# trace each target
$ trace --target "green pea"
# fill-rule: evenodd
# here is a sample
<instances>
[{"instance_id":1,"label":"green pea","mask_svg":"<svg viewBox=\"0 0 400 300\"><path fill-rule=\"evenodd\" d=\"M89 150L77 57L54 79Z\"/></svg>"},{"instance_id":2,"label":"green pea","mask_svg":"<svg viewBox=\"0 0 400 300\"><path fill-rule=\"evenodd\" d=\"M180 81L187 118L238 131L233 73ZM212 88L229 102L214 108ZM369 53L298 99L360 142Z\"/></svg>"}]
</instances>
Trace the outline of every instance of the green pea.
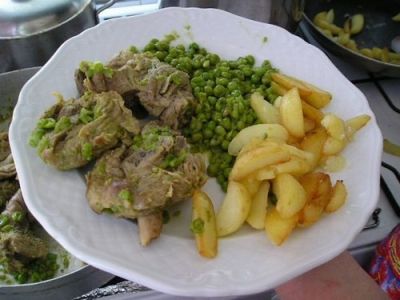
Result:
<instances>
[{"instance_id":1,"label":"green pea","mask_svg":"<svg viewBox=\"0 0 400 300\"><path fill-rule=\"evenodd\" d=\"M228 150L229 144L230 142L228 140L224 140L221 145L221 146L224 150Z\"/></svg>"},{"instance_id":2,"label":"green pea","mask_svg":"<svg viewBox=\"0 0 400 300\"><path fill-rule=\"evenodd\" d=\"M216 126L216 122L212 120L208 122L207 127L209 129L213 131L214 131L214 130Z\"/></svg>"},{"instance_id":3,"label":"green pea","mask_svg":"<svg viewBox=\"0 0 400 300\"><path fill-rule=\"evenodd\" d=\"M270 72L266 72L263 76L261 80L262 83L264 84L268 84L270 83L272 79L271 74Z\"/></svg>"},{"instance_id":4,"label":"green pea","mask_svg":"<svg viewBox=\"0 0 400 300\"><path fill-rule=\"evenodd\" d=\"M211 64L215 65L220 61L220 57L216 54L211 54L209 55L209 59L211 63Z\"/></svg>"},{"instance_id":5,"label":"green pea","mask_svg":"<svg viewBox=\"0 0 400 300\"><path fill-rule=\"evenodd\" d=\"M200 48L198 44L194 42L190 44L189 44L188 48L197 52Z\"/></svg>"},{"instance_id":6,"label":"green pea","mask_svg":"<svg viewBox=\"0 0 400 300\"><path fill-rule=\"evenodd\" d=\"M248 77L250 77L253 73L252 68L248 66L244 66L242 70L244 75Z\"/></svg>"},{"instance_id":7,"label":"green pea","mask_svg":"<svg viewBox=\"0 0 400 300\"><path fill-rule=\"evenodd\" d=\"M259 75L255 74L254 73L251 77L251 82L256 84L260 82L260 78L261 79Z\"/></svg>"},{"instance_id":8,"label":"green pea","mask_svg":"<svg viewBox=\"0 0 400 300\"><path fill-rule=\"evenodd\" d=\"M214 164L210 164L207 169L207 173L211 176L215 177L218 173L218 165Z\"/></svg>"},{"instance_id":9,"label":"green pea","mask_svg":"<svg viewBox=\"0 0 400 300\"><path fill-rule=\"evenodd\" d=\"M217 98L213 96L208 96L207 99L209 104L214 107L217 101Z\"/></svg>"},{"instance_id":10,"label":"green pea","mask_svg":"<svg viewBox=\"0 0 400 300\"><path fill-rule=\"evenodd\" d=\"M28 274L25 272L21 272L23 273L19 273L15 278L18 283L23 284L27 282L28 278Z\"/></svg>"},{"instance_id":11,"label":"green pea","mask_svg":"<svg viewBox=\"0 0 400 300\"><path fill-rule=\"evenodd\" d=\"M237 128L240 130L244 129L246 125L244 124L246 123L241 120L240 119L237 123Z\"/></svg>"},{"instance_id":12,"label":"green pea","mask_svg":"<svg viewBox=\"0 0 400 300\"><path fill-rule=\"evenodd\" d=\"M220 85L217 84L214 89L214 95L217 97L222 97L226 92L226 88L224 86Z\"/></svg>"},{"instance_id":13,"label":"green pea","mask_svg":"<svg viewBox=\"0 0 400 300\"><path fill-rule=\"evenodd\" d=\"M232 91L231 90L231 95L235 97L240 96L241 96L241 92L240 89L236 89Z\"/></svg>"},{"instance_id":14,"label":"green pea","mask_svg":"<svg viewBox=\"0 0 400 300\"><path fill-rule=\"evenodd\" d=\"M214 91L213 92L213 87L212 87L208 85L207 84L204 88L204 91L208 96L213 95Z\"/></svg>"},{"instance_id":15,"label":"green pea","mask_svg":"<svg viewBox=\"0 0 400 300\"><path fill-rule=\"evenodd\" d=\"M255 64L255 60L254 56L250 55L249 55L245 57L247 58L246 59L249 65L253 66Z\"/></svg>"},{"instance_id":16,"label":"green pea","mask_svg":"<svg viewBox=\"0 0 400 300\"><path fill-rule=\"evenodd\" d=\"M231 121L229 118L225 118L221 121L223 122L221 123L224 128L228 130L230 130L232 126Z\"/></svg>"},{"instance_id":17,"label":"green pea","mask_svg":"<svg viewBox=\"0 0 400 300\"><path fill-rule=\"evenodd\" d=\"M227 178L229 178L230 172L231 174L232 168L230 167L226 168L224 170L224 176Z\"/></svg>"},{"instance_id":18,"label":"green pea","mask_svg":"<svg viewBox=\"0 0 400 300\"><path fill-rule=\"evenodd\" d=\"M213 131L207 128L206 127L203 131L203 135L207 138L211 138L214 134Z\"/></svg>"},{"instance_id":19,"label":"green pea","mask_svg":"<svg viewBox=\"0 0 400 300\"><path fill-rule=\"evenodd\" d=\"M202 140L203 138L202 134L199 132L197 132L193 134L192 137L192 138L194 142L198 142Z\"/></svg>"},{"instance_id":20,"label":"green pea","mask_svg":"<svg viewBox=\"0 0 400 300\"><path fill-rule=\"evenodd\" d=\"M220 78L222 77L216 79L216 83L217 85L226 86L229 84L229 80L226 78Z\"/></svg>"},{"instance_id":21,"label":"green pea","mask_svg":"<svg viewBox=\"0 0 400 300\"><path fill-rule=\"evenodd\" d=\"M217 125L215 129L215 131L218 135L223 136L227 135L226 134L226 132L225 128L220 125Z\"/></svg>"},{"instance_id":22,"label":"green pea","mask_svg":"<svg viewBox=\"0 0 400 300\"><path fill-rule=\"evenodd\" d=\"M163 51L168 51L169 49L169 43L168 43L164 41L159 41L155 43L155 46L158 50Z\"/></svg>"},{"instance_id":23,"label":"green pea","mask_svg":"<svg viewBox=\"0 0 400 300\"><path fill-rule=\"evenodd\" d=\"M221 143L220 142L217 138L213 137L215 138L211 138L210 143L211 146L217 146Z\"/></svg>"},{"instance_id":24,"label":"green pea","mask_svg":"<svg viewBox=\"0 0 400 300\"><path fill-rule=\"evenodd\" d=\"M164 61L167 55L167 52L163 51L157 51L155 54L155 55L160 61Z\"/></svg>"}]
</instances>

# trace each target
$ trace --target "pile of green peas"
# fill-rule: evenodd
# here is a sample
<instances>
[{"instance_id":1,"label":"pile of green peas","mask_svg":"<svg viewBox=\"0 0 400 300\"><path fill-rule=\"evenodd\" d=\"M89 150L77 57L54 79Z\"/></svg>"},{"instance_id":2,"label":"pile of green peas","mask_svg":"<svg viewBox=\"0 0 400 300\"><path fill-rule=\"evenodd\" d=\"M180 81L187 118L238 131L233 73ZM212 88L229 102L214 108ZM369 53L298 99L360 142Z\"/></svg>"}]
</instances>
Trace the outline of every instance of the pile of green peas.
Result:
<instances>
[{"instance_id":1,"label":"pile of green peas","mask_svg":"<svg viewBox=\"0 0 400 300\"><path fill-rule=\"evenodd\" d=\"M271 102L275 100L277 96L271 89L270 85L272 73L278 71L271 66L270 62L266 60L259 66L255 66L255 58L251 55L232 60L223 60L216 54L208 52L205 48L200 47L197 43L192 43L187 47L182 45L172 46L171 41L175 38L167 37L163 40L153 39L144 47L143 51L176 68L189 74L191 82L192 91L198 103L194 109L189 126L183 128L183 132L196 151L209 153L208 175L216 178L222 189L226 191L229 175L235 160L227 151L230 141L244 128L258 123L257 116L251 107L248 98L254 92L258 92ZM138 51L133 47L133 51Z\"/></svg>"}]
</instances>

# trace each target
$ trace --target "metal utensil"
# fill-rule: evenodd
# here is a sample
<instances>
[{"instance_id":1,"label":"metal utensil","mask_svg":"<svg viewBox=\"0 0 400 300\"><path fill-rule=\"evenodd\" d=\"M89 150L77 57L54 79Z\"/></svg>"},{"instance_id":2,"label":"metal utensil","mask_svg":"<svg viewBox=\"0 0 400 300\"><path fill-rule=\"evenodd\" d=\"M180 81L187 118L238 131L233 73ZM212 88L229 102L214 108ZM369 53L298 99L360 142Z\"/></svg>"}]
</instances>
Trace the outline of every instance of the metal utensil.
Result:
<instances>
[{"instance_id":1,"label":"metal utensil","mask_svg":"<svg viewBox=\"0 0 400 300\"><path fill-rule=\"evenodd\" d=\"M116 0L109 1L96 11L94 1L92 0L26 0L22 1L18 0L2 0L0 7L0 73L17 69L43 65L64 41L69 38L98 23L98 13L108 7L114 4Z\"/></svg>"}]
</instances>

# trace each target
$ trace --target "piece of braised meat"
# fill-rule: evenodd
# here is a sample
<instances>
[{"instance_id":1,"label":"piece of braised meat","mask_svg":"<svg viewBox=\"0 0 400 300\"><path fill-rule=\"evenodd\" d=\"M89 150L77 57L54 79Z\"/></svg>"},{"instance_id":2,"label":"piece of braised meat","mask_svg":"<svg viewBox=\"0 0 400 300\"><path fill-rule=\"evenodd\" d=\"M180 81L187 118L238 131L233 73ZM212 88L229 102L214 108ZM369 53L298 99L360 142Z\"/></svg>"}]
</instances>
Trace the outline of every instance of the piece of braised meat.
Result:
<instances>
[{"instance_id":1,"label":"piece of braised meat","mask_svg":"<svg viewBox=\"0 0 400 300\"><path fill-rule=\"evenodd\" d=\"M95 167L87 176L87 198L92 209L98 213L108 212L116 216L131 219L138 219L139 232L141 244L146 245L153 239L158 237L162 228L162 212L164 208L189 198L195 189L200 187L205 183L206 177L205 173L206 167L203 157L199 154L193 154L189 152L189 148L184 137L168 128L160 126L152 122L144 127L140 135L136 136L131 147L122 146L106 153L97 161Z\"/></svg>"},{"instance_id":2,"label":"piece of braised meat","mask_svg":"<svg viewBox=\"0 0 400 300\"><path fill-rule=\"evenodd\" d=\"M17 272L21 270L25 263L33 259L44 257L48 254L48 246L46 242L34 234L30 228L31 223L30 216L24 202L21 191L19 189L16 194L9 200L4 211L0 215L1 222L0 239L0 257L6 259L8 272Z\"/></svg>"},{"instance_id":3,"label":"piece of braised meat","mask_svg":"<svg viewBox=\"0 0 400 300\"><path fill-rule=\"evenodd\" d=\"M121 142L131 143L132 136L140 132L139 122L134 118L131 111L125 107L123 99L118 93L111 91L110 92L96 93L89 92L78 99L65 100L60 96L58 103L51 107L38 122L35 130L32 135L30 142L32 146L37 146L40 157L47 163L61 170L67 170L83 166L92 160L100 156L103 152L116 146Z\"/></svg>"},{"instance_id":4,"label":"piece of braised meat","mask_svg":"<svg viewBox=\"0 0 400 300\"><path fill-rule=\"evenodd\" d=\"M190 80L188 74L145 54L134 54L128 50L122 52L105 66L98 63L82 62L80 68L76 71L75 78L78 89L82 94L85 91L90 91L101 92L113 90L123 96L129 94L136 93L139 100L150 115L159 118L161 124L169 126L175 129L183 126L187 122L186 117L186 112L194 105L194 98L191 91Z\"/></svg>"},{"instance_id":5,"label":"piece of braised meat","mask_svg":"<svg viewBox=\"0 0 400 300\"><path fill-rule=\"evenodd\" d=\"M16 170L12 156L8 138L8 133L6 132L0 132L0 180L16 177Z\"/></svg>"}]
</instances>

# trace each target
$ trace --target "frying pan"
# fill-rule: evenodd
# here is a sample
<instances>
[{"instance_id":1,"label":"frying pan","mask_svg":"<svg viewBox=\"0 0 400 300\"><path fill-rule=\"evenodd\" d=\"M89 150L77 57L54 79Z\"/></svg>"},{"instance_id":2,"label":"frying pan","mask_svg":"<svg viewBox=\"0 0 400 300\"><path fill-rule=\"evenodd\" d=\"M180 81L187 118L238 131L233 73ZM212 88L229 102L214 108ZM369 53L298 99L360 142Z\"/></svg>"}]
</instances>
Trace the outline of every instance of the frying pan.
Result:
<instances>
[{"instance_id":1,"label":"frying pan","mask_svg":"<svg viewBox=\"0 0 400 300\"><path fill-rule=\"evenodd\" d=\"M392 39L396 36L400 35L400 22L393 22L392 17L400 12L400 0L319 0L317 1L307 1L305 7L304 16L305 24L312 35L323 47L347 61L377 75L392 76L400 77L400 65L382 62L365 56L351 50L335 42L326 36L317 29L312 20L317 13L334 9L335 13L335 24L342 27L346 17L347 16L359 13L363 14L365 19L365 24L364 28L359 34L352 36L359 48L386 47L390 47Z\"/></svg>"}]
</instances>

